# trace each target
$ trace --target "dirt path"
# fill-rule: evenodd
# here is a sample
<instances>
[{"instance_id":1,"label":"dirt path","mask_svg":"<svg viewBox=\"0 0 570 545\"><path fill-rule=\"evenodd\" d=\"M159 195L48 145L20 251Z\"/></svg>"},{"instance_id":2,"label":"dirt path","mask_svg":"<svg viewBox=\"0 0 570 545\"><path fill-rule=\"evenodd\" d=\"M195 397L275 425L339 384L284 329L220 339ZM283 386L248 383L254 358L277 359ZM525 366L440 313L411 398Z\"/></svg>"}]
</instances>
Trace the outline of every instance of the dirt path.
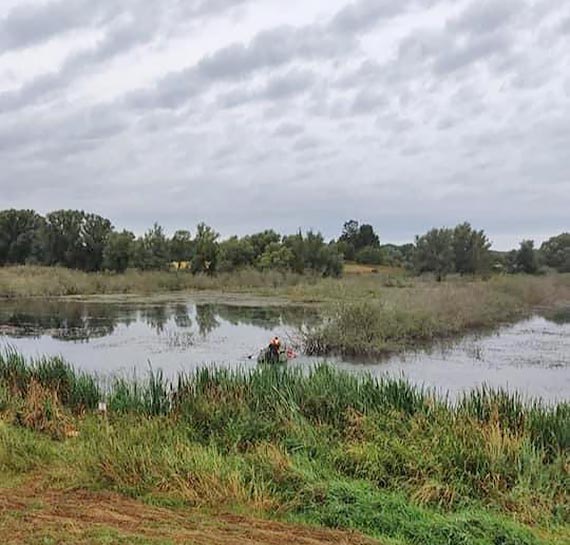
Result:
<instances>
[{"instance_id":1,"label":"dirt path","mask_svg":"<svg viewBox=\"0 0 570 545\"><path fill-rule=\"evenodd\" d=\"M0 530L1 542L6 545L38 544L47 545L108 545L115 544L158 545L177 544L210 545L370 545L377 543L357 534L317 529L296 525L272 522L259 519L226 514L213 516L196 510L174 510L149 506L143 503L116 494L81 491L64 492L52 490L44 491L30 484L8 489L0 489Z\"/></svg>"}]
</instances>

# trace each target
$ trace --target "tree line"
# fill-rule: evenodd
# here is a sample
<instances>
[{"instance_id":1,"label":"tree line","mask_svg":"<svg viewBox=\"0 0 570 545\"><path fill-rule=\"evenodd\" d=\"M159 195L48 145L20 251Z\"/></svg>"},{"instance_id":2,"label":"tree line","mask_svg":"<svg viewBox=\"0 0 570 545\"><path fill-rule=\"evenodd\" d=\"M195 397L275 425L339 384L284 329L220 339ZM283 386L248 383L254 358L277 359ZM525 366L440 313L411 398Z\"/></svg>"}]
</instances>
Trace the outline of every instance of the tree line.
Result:
<instances>
[{"instance_id":1,"label":"tree line","mask_svg":"<svg viewBox=\"0 0 570 545\"><path fill-rule=\"evenodd\" d=\"M42 216L33 210L11 210L0 211L0 265L13 264L27 264L56 265L91 272L104 270L122 272L130 268L145 270L159 270L168 268L172 262L182 264L195 274L233 271L245 267L291 271L301 274L307 271L328 276L338 276L342 273L343 257L334 244L326 243L322 234L311 231L285 236L271 230L239 238L235 236L223 241L214 229L203 223L198 224L194 236L187 230L177 230L172 237L168 237L161 226L156 223L140 237L127 230L117 231L109 220L99 215L76 210L58 210Z\"/></svg>"},{"instance_id":2,"label":"tree line","mask_svg":"<svg viewBox=\"0 0 570 545\"><path fill-rule=\"evenodd\" d=\"M188 230L178 230L169 238L161 226L156 223L140 237L127 230L117 231L110 220L96 214L75 210L57 210L43 216L32 210L0 210L0 265L25 264L57 265L90 272L103 270L123 272L129 268L144 270L159 270L168 268L173 263L181 264L194 274L212 274L250 268L318 274L324 276L341 276L345 260L368 265L387 265L403 267L418 274L432 273L441 281L450 273L481 275L502 271L511 273L522 272L533 274L547 266L562 272L570 272L570 233L564 233L547 241L537 251L532 241L522 241L519 249L508 253L492 252L490 241L483 230L476 230L467 222L452 228L438 228L416 237L414 244L381 244L379 236L371 225L352 220L346 222L338 239L326 241L321 233L310 231L286 235L269 230L241 237L235 236L223 240L213 228L203 223L197 225L194 235Z\"/></svg>"}]
</instances>

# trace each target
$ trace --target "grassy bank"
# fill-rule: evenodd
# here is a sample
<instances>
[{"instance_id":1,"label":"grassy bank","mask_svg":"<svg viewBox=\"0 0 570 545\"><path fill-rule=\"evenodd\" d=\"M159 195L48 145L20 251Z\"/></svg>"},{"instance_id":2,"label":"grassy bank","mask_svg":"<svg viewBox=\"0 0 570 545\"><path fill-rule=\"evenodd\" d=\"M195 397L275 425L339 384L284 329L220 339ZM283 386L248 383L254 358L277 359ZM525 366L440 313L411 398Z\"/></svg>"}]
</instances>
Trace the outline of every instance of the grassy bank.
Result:
<instances>
[{"instance_id":1,"label":"grassy bank","mask_svg":"<svg viewBox=\"0 0 570 545\"><path fill-rule=\"evenodd\" d=\"M323 366L306 375L287 369L267 367L249 373L204 369L191 376L180 376L174 386L157 374L138 384L118 380L103 394L93 378L76 372L58 358L29 363L16 354L4 354L0 359L0 470L4 478L23 479L32 474L48 487L114 491L149 503L182 509L247 511L268 518L358 530L387 544L437 545L442 544L511 545L567 543L570 536L569 473L570 461L570 405L545 407L538 403L524 404L514 395L486 390L473 391L453 407L401 381L357 378ZM93 414L100 398L107 399L108 416Z\"/></svg>"},{"instance_id":2,"label":"grassy bank","mask_svg":"<svg viewBox=\"0 0 570 545\"><path fill-rule=\"evenodd\" d=\"M485 282L451 282L444 284L420 283L408 288L378 291L369 297L346 297L341 294L338 302L328 305L325 312L326 322L322 325L302 332L306 352L313 355L327 355L332 354L373 356L456 336L469 331L493 327L522 317L538 307L553 309L562 309L570 307L570 275L554 275L546 277L498 277Z\"/></svg>"},{"instance_id":3,"label":"grassy bank","mask_svg":"<svg viewBox=\"0 0 570 545\"><path fill-rule=\"evenodd\" d=\"M13 267L0 267L0 297L6 298L27 297L49 297L112 294L147 294L189 291L202 291L207 290L236 292L269 291L278 288L283 289L303 283L308 284L317 281L313 277L296 275L291 273L265 272L249 270L220 274L216 276L193 275L185 271L147 271L130 270L122 274L108 273L89 273L58 267L15 266Z\"/></svg>"}]
</instances>

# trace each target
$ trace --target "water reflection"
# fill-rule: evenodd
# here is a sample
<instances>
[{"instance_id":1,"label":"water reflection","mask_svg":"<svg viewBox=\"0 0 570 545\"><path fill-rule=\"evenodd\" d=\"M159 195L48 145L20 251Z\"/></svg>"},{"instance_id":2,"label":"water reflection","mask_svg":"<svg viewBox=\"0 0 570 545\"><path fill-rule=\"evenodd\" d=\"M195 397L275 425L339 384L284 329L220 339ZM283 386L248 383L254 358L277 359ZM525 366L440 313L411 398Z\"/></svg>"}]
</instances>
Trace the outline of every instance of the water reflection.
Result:
<instances>
[{"instance_id":1,"label":"water reflection","mask_svg":"<svg viewBox=\"0 0 570 545\"><path fill-rule=\"evenodd\" d=\"M318 320L317 313L307 308L295 307L255 307L243 305L213 304L197 304L177 302L147 303L111 303L76 301L36 300L5 301L0 304L0 332L15 338L22 337L39 337L45 335L63 341L87 341L112 335L120 324L126 326L139 322L144 323L158 334L165 333L168 324L172 322L178 329L189 330L195 327L197 333L202 337L208 337L225 322L234 326L249 325L269 331L279 327L297 328L304 324L313 323Z\"/></svg>"},{"instance_id":2,"label":"water reflection","mask_svg":"<svg viewBox=\"0 0 570 545\"><path fill-rule=\"evenodd\" d=\"M8 345L28 356L60 355L82 369L102 375L136 371L145 374L149 364L173 377L180 371L189 372L205 365L246 368L255 366L257 354L273 335L294 339L299 327L318 324L320 317L313 307L257 305L245 300L193 302L179 298L167 301L154 299L101 301L37 300L0 301L0 350ZM570 395L570 310L566 308L490 332L469 335L448 344L441 343L381 360L330 358L332 363L350 372L397 376L404 375L413 382L454 396L484 383L548 399L567 399ZM318 360L301 355L290 364L306 368Z\"/></svg>"}]
</instances>

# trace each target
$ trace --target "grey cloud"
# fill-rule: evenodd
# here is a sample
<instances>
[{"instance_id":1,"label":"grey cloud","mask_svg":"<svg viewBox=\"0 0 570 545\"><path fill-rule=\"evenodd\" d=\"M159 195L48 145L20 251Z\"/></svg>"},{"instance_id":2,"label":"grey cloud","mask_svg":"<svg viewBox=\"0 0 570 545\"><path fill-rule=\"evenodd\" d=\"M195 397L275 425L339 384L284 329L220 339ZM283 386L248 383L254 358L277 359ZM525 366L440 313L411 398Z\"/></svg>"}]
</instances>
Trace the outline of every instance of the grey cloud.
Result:
<instances>
[{"instance_id":1,"label":"grey cloud","mask_svg":"<svg viewBox=\"0 0 570 545\"><path fill-rule=\"evenodd\" d=\"M60 0L36 4L24 4L11 10L4 19L0 20L0 52L37 45L67 31L77 28L90 26L102 23L116 12L109 3L87 0Z\"/></svg>"},{"instance_id":2,"label":"grey cloud","mask_svg":"<svg viewBox=\"0 0 570 545\"><path fill-rule=\"evenodd\" d=\"M307 70L293 69L286 73L275 76L269 79L264 89L261 94L262 97L269 100L278 100L297 95L307 90L315 82L316 78L315 74L311 71Z\"/></svg>"},{"instance_id":3,"label":"grey cloud","mask_svg":"<svg viewBox=\"0 0 570 545\"><path fill-rule=\"evenodd\" d=\"M233 108L242 106L246 104L258 101L278 101L292 98L304 92L311 87L315 80L315 74L309 70L293 69L285 73L275 75L269 78L263 86L257 89L252 89L241 87L235 89L224 93L218 97L217 104L224 108Z\"/></svg>"},{"instance_id":4,"label":"grey cloud","mask_svg":"<svg viewBox=\"0 0 570 545\"><path fill-rule=\"evenodd\" d=\"M561 34L566 35L566 34L570 35L570 16L568 16L560 22L559 27L558 27Z\"/></svg>"},{"instance_id":5,"label":"grey cloud","mask_svg":"<svg viewBox=\"0 0 570 545\"><path fill-rule=\"evenodd\" d=\"M293 150L296 151L301 152L313 150L320 146L320 142L317 138L310 136L306 136L300 138L296 140L292 147Z\"/></svg>"},{"instance_id":6,"label":"grey cloud","mask_svg":"<svg viewBox=\"0 0 570 545\"><path fill-rule=\"evenodd\" d=\"M504 53L511 47L511 40L507 35L496 33L471 40L463 44L454 43L450 48L441 52L435 62L434 67L436 72L441 74L453 72L476 62L482 59L487 58Z\"/></svg>"},{"instance_id":7,"label":"grey cloud","mask_svg":"<svg viewBox=\"0 0 570 545\"><path fill-rule=\"evenodd\" d=\"M237 43L226 47L202 59L197 66L197 71L199 75L212 80L238 79L264 68L273 68L288 64L297 59L309 60L328 59L345 53L353 46L352 42L345 40L340 40L335 36L327 32L324 28L314 25L303 27L296 27L284 26L260 33L247 45Z\"/></svg>"},{"instance_id":8,"label":"grey cloud","mask_svg":"<svg viewBox=\"0 0 570 545\"><path fill-rule=\"evenodd\" d=\"M273 134L279 137L288 137L297 136L305 131L302 125L294 123L287 123L287 122L279 125L275 130Z\"/></svg>"},{"instance_id":9,"label":"grey cloud","mask_svg":"<svg viewBox=\"0 0 570 545\"><path fill-rule=\"evenodd\" d=\"M457 17L448 21L448 28L453 30L466 32L476 34L492 33L508 24L524 7L526 0L501 0L498 2L495 0L473 0L465 10Z\"/></svg>"},{"instance_id":10,"label":"grey cloud","mask_svg":"<svg viewBox=\"0 0 570 545\"><path fill-rule=\"evenodd\" d=\"M379 20L393 17L405 10L410 3L410 0L359 0L352 3L341 10L335 15L331 23L332 28L340 32L353 33L367 30L376 25Z\"/></svg>"},{"instance_id":11,"label":"grey cloud","mask_svg":"<svg viewBox=\"0 0 570 545\"><path fill-rule=\"evenodd\" d=\"M358 92L353 101L351 111L355 115L365 115L375 111L387 105L388 102L385 96L375 91L368 89L364 89Z\"/></svg>"},{"instance_id":12,"label":"grey cloud","mask_svg":"<svg viewBox=\"0 0 570 545\"><path fill-rule=\"evenodd\" d=\"M564 41L557 29L565 24L558 0L544 16L537 33L530 8L512 14L496 0L497 14L467 2L444 2L425 19L420 9L433 3L421 0L400 2L355 2L327 22L301 18L299 27L266 28L253 10L245 13L244 25L261 25L262 30L248 42L221 48L222 40L188 20L212 9L227 16L245 3L231 0L153 3L137 0L147 11L136 10L136 25L128 15L108 19L99 31L105 36L94 48L72 54L56 74L40 75L18 92L0 94L0 154L2 158L0 206L23 206L44 209L69 206L99 210L121 226L146 228L155 219L175 228L187 225L188 217L204 219L225 233L252 231L266 226L268 219L254 212L264 207L269 193L281 204L270 225L286 232L310 222L330 235L338 235L343 219L356 215L377 225L385 240L404 241L432 226L456 223L466 218L496 236L512 240L512 233L545 232L565 222L570 202L568 155L570 132L566 114L570 106ZM155 75L156 83L95 108L73 83L123 53L136 62L138 44L172 45L174 38L190 48L195 41L212 44L209 54L192 66L184 66L185 59L167 60L179 67L166 77ZM364 33L398 15L397 30L358 43ZM541 42L539 34L551 31L557 38ZM172 19L184 13L184 21L174 24ZM153 9L157 9L163 19L156 21ZM445 22L459 7L460 15Z\"/></svg>"},{"instance_id":13,"label":"grey cloud","mask_svg":"<svg viewBox=\"0 0 570 545\"><path fill-rule=\"evenodd\" d=\"M238 88L223 94L219 96L217 100L217 104L223 108L233 108L242 106L248 103L253 102L256 98L256 94L251 91L252 90L246 89Z\"/></svg>"},{"instance_id":14,"label":"grey cloud","mask_svg":"<svg viewBox=\"0 0 570 545\"><path fill-rule=\"evenodd\" d=\"M34 104L43 100L48 100L56 92L67 87L78 76L89 72L95 66L111 59L116 56L127 53L131 49L152 39L155 30L149 26L149 22L152 18L152 14L142 18L144 11L139 13L139 17L127 23L118 23L109 27L103 38L96 46L76 53L67 58L63 65L58 71L38 76L15 91L0 93L0 113L9 110L13 110Z\"/></svg>"}]
</instances>

